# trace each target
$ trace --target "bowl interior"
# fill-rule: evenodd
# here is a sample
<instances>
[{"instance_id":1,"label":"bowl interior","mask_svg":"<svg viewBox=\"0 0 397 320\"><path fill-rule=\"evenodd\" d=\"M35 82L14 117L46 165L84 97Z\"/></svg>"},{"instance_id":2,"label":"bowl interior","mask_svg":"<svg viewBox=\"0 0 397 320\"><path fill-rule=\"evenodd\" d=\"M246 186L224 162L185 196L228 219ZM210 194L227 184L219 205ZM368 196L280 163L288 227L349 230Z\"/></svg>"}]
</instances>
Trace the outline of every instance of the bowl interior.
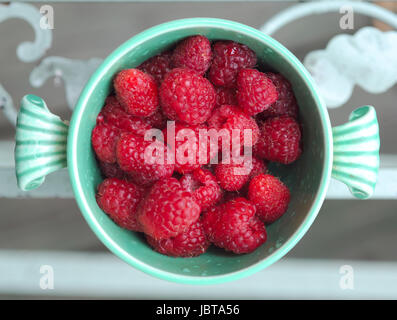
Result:
<instances>
[{"instance_id":1,"label":"bowl interior","mask_svg":"<svg viewBox=\"0 0 397 320\"><path fill-rule=\"evenodd\" d=\"M308 80L302 76L301 64L297 67L296 60L291 61L289 52L275 41L253 29L236 23L213 19L201 20L190 19L155 27L136 36L125 43L107 58L90 80L80 98L72 119L69 140L68 160L77 200L87 221L98 236L112 251L134 266L152 274L175 281L194 282L209 282L204 279L233 279L243 272L250 273L274 262L287 252L300 238L314 219L319 206L317 202L322 196L326 172L328 147L325 145L327 125L324 121L324 111L319 108L319 103ZM282 218L268 227L268 241L251 254L239 255L230 254L213 247L204 255L194 258L172 258L154 252L146 243L142 235L119 228L97 205L95 198L96 187L102 180L90 142L91 132L95 124L95 119L112 87L112 80L115 74L122 69L135 67L150 57L172 46L178 41L188 36L202 33L211 40L224 39L233 40L247 45L256 52L261 67L265 70L274 70L280 72L290 80L299 103L303 135L303 153L299 160L288 166L271 165L270 170L289 186L292 196L288 211Z\"/></svg>"}]
</instances>

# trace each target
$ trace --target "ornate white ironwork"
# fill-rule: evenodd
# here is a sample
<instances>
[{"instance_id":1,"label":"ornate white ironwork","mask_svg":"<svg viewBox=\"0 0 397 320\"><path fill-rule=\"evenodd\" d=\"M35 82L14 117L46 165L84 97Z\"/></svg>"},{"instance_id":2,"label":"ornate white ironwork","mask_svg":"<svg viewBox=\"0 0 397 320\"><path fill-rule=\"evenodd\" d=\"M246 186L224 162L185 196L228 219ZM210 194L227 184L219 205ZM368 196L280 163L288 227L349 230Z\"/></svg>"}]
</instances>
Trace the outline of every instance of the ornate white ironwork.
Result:
<instances>
[{"instance_id":1,"label":"ornate white ironwork","mask_svg":"<svg viewBox=\"0 0 397 320\"><path fill-rule=\"evenodd\" d=\"M343 35L335 36L329 43L325 50L314 51L308 54L304 60L304 64L312 74L328 107L338 107L344 104L349 99L356 84L371 93L378 93L385 92L397 81L396 32L392 31L384 33L374 28L367 27L357 32L355 36ZM269 35L273 34L282 27L293 21L307 16L332 12L339 12L342 7L351 7L355 13L362 14L380 20L397 29L397 15L392 12L381 7L370 3L347 1L325 2L301 4L289 8L276 15L262 26L260 30Z\"/></svg>"},{"instance_id":2,"label":"ornate white ironwork","mask_svg":"<svg viewBox=\"0 0 397 320\"><path fill-rule=\"evenodd\" d=\"M64 82L66 99L69 107L73 108L79 96L81 91L89 77L103 60L98 58L93 58L86 60L74 60L61 57L47 57L31 72L29 81L33 87L41 87L50 77L54 77L57 82ZM51 46L52 40L52 33L50 29L44 29L40 28L40 20L42 17L38 9L30 4L15 3L8 5L0 5L0 23L8 19L17 18L24 20L30 24L35 33L35 42L24 42L19 45L16 52L19 59L24 62L31 62L40 59ZM11 97L0 83L0 108L11 123L15 125L17 113Z\"/></svg>"},{"instance_id":3,"label":"ornate white ironwork","mask_svg":"<svg viewBox=\"0 0 397 320\"><path fill-rule=\"evenodd\" d=\"M97 68L102 61L100 58L93 58L86 60L76 60L59 57L54 57L52 56L44 58L38 66L34 68L30 75L29 80L32 86L39 87L43 85L48 78L53 77L56 79L63 80L65 88L66 99L69 107L73 109L82 90L85 84L91 75Z\"/></svg>"},{"instance_id":4,"label":"ornate white ironwork","mask_svg":"<svg viewBox=\"0 0 397 320\"><path fill-rule=\"evenodd\" d=\"M17 112L15 108L14 107L13 101L11 97L1 84L0 85L0 110L2 110L4 114L10 122L14 125L16 125Z\"/></svg>"},{"instance_id":5,"label":"ornate white ironwork","mask_svg":"<svg viewBox=\"0 0 397 320\"><path fill-rule=\"evenodd\" d=\"M43 56L46 51L51 47L52 39L52 33L50 29L40 29L40 20L42 17L39 11L35 6L29 4L13 3L9 5L0 5L0 23L11 18L16 18L24 20L32 27L35 33L35 38L34 42L22 42L17 48L17 55L20 60L24 62L32 62L37 60Z\"/></svg>"},{"instance_id":6,"label":"ornate white ironwork","mask_svg":"<svg viewBox=\"0 0 397 320\"><path fill-rule=\"evenodd\" d=\"M360 30L354 35L337 35L329 42L325 50L319 50L311 52L304 58L304 64L315 79L322 96L326 102L328 107L338 107L347 102L351 95L355 85L359 86L363 89L370 93L377 94L385 92L393 86L397 81L397 31L382 32L374 27L365 27Z\"/></svg>"},{"instance_id":7,"label":"ornate white ironwork","mask_svg":"<svg viewBox=\"0 0 397 320\"><path fill-rule=\"evenodd\" d=\"M23 42L18 46L16 52L19 59L26 63L35 61L42 57L51 46L52 40L52 33L50 29L40 29L40 23L41 15L39 11L35 6L29 4L15 3L9 4L11 5L0 4L0 23L12 18L17 18L26 21L33 28L35 35L35 40L32 42L29 41ZM15 125L16 121L16 111L11 97L0 83L0 108L11 123Z\"/></svg>"}]
</instances>

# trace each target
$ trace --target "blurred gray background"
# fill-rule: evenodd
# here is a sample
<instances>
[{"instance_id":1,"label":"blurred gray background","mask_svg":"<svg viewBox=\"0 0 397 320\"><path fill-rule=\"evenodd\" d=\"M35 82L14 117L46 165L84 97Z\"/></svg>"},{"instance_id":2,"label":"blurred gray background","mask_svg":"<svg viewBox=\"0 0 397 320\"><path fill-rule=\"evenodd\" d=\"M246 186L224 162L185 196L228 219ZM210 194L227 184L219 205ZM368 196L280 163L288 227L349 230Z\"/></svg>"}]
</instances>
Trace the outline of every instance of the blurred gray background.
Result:
<instances>
[{"instance_id":1,"label":"blurred gray background","mask_svg":"<svg viewBox=\"0 0 397 320\"><path fill-rule=\"evenodd\" d=\"M171 3L136 3L94 4L62 3L53 4L55 28L53 32L53 44L46 56L59 56L76 59L87 59L93 57L104 58L125 40L148 27L174 19L205 16L235 20L256 28L279 11L295 4L290 2L208 3ZM359 261L392 262L397 261L397 209L395 200L326 200L313 226L295 248L288 254L288 258L348 261ZM108 252L91 231L80 213L74 200L70 199L12 199L0 198L0 250L36 250ZM44 98L52 112L67 120L72 112L67 108L63 86L57 86L50 80L40 89L30 87L28 80L31 70L38 63L23 63L18 60L15 53L17 46L23 41L33 39L33 32L28 23L14 19L0 23L0 82L17 103L25 93L33 93ZM302 60L309 51L323 48L334 35L341 33L338 22L340 15L335 13L302 19L291 24L277 32L274 36ZM396 154L397 86L380 95L371 95L356 87L353 96L342 108L329 110L333 126L344 123L352 109L365 104L371 104L377 108L381 127L382 153ZM0 112L0 140L13 140L14 129ZM357 15L355 19L355 28L351 33L366 25L372 25L371 19ZM39 297L36 293L29 294L2 293L1 298ZM79 295L73 294L62 297L74 297ZM3 271L0 277L8 277ZM48 293L47 297L55 297Z\"/></svg>"}]
</instances>

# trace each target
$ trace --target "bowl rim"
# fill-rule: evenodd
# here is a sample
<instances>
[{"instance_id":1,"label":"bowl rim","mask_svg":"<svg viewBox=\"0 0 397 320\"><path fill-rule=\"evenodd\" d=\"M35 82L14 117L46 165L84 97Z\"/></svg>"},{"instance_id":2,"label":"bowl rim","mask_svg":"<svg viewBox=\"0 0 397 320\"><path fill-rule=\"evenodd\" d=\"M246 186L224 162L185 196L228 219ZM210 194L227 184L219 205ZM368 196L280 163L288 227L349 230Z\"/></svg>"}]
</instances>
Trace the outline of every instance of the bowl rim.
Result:
<instances>
[{"instance_id":1,"label":"bowl rim","mask_svg":"<svg viewBox=\"0 0 397 320\"><path fill-rule=\"evenodd\" d=\"M189 18L170 21L157 25L139 33L123 43L109 55L96 70L86 84L79 98L71 118L68 136L67 151L68 168L71 182L77 203L87 223L104 245L114 254L135 268L153 276L170 281L187 284L216 284L236 280L253 274L269 266L279 260L292 249L308 230L318 213L325 198L331 174L332 152L332 135L331 126L327 109L317 90L314 82L309 73L299 60L287 49L276 40L258 30L243 24L228 20L212 18ZM226 274L210 276L196 276L182 275L158 269L139 260L132 256L120 247L104 230L95 218L88 203L85 198L80 178L78 174L78 167L76 153L79 127L85 107L94 89L101 79L108 71L110 66L126 53L143 42L155 36L177 30L191 27L221 28L228 29L264 42L281 55L287 58L305 83L317 105L321 120L324 139L324 150L323 171L319 187L309 213L300 225L285 243L264 259L248 267Z\"/></svg>"}]
</instances>

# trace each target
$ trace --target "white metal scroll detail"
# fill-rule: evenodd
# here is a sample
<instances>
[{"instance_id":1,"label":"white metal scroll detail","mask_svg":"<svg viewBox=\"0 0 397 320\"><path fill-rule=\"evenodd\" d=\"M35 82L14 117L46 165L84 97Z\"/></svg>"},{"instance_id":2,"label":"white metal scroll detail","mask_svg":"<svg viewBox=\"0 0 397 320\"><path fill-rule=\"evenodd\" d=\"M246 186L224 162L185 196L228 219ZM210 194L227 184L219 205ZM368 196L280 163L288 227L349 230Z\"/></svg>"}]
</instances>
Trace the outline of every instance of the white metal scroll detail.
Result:
<instances>
[{"instance_id":1,"label":"white metal scroll detail","mask_svg":"<svg viewBox=\"0 0 397 320\"><path fill-rule=\"evenodd\" d=\"M365 27L354 35L337 35L329 42L326 49L314 51L308 54L304 60L304 64L311 73L318 86L324 100L329 108L342 106L350 97L354 86L358 85L370 93L383 93L397 82L397 65L395 52L397 51L396 31L383 32L371 27ZM293 6L277 14L263 25L260 29L264 33L272 35L279 29L295 20L308 16L333 12L339 12L341 8L348 6L352 8L355 13L365 15L382 21L397 30L397 15L392 12L381 7L370 3L347 1L314 2Z\"/></svg>"},{"instance_id":2,"label":"white metal scroll detail","mask_svg":"<svg viewBox=\"0 0 397 320\"><path fill-rule=\"evenodd\" d=\"M52 33L50 29L42 29L40 26L40 20L42 16L39 11L35 6L29 4L15 3L8 5L0 5L0 23L11 18L15 18L25 20L33 28L35 35L35 40L32 42L29 41L23 42L17 47L17 55L20 60L27 63L35 61L42 57L46 51L51 47L52 39Z\"/></svg>"},{"instance_id":3,"label":"white metal scroll detail","mask_svg":"<svg viewBox=\"0 0 397 320\"><path fill-rule=\"evenodd\" d=\"M73 109L84 86L93 72L95 71L102 61L102 59L97 58L93 58L86 60L76 60L59 57L50 56L43 59L40 64L32 70L29 80L33 87L40 87L51 77L55 77L56 82L62 79L65 87L65 93L68 106Z\"/></svg>"},{"instance_id":4,"label":"white metal scroll detail","mask_svg":"<svg viewBox=\"0 0 397 320\"><path fill-rule=\"evenodd\" d=\"M308 54L304 60L304 64L312 75L316 82L320 92L328 107L338 107L347 102L351 95L355 85L359 86L363 89L370 93L377 94L385 92L393 86L397 81L397 31L382 32L374 27L364 27L353 35L336 35L328 44L326 49L314 51Z\"/></svg>"},{"instance_id":5,"label":"white metal scroll detail","mask_svg":"<svg viewBox=\"0 0 397 320\"><path fill-rule=\"evenodd\" d=\"M29 4L13 3L8 5L4 4L0 4L0 23L13 18L21 19L27 22L33 28L35 35L35 39L33 42L27 41L20 43L16 51L17 56L21 61L26 63L35 61L42 57L51 46L52 40L52 33L50 29L44 29L40 28L40 20L42 16L39 11L35 6ZM17 115L12 98L0 83L0 108L11 123L15 125Z\"/></svg>"}]
</instances>

